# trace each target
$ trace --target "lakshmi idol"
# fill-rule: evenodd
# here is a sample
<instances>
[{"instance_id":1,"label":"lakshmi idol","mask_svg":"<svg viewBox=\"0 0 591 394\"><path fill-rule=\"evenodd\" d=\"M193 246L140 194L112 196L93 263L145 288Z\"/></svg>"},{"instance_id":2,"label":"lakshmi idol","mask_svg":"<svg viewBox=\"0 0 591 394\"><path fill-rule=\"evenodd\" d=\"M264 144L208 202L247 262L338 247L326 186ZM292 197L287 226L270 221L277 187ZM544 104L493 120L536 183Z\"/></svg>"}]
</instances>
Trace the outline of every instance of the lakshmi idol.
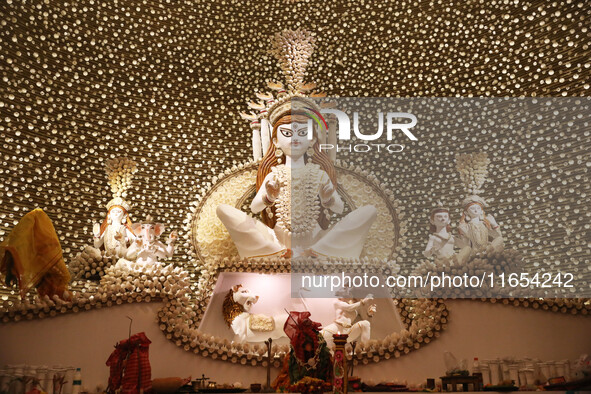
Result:
<instances>
[{"instance_id":1,"label":"lakshmi idol","mask_svg":"<svg viewBox=\"0 0 591 394\"><path fill-rule=\"evenodd\" d=\"M116 197L107 204L107 215L101 224L97 223L93 226L94 247L97 249L103 247L107 256L113 256L123 257L127 248L127 243L136 238L131 227L132 224L128 214L129 208L129 204L120 197Z\"/></svg>"},{"instance_id":2,"label":"lakshmi idol","mask_svg":"<svg viewBox=\"0 0 591 394\"><path fill-rule=\"evenodd\" d=\"M253 152L255 160L260 160L256 181L256 194L250 207L253 214L261 214L261 222L229 205L218 205L217 215L226 227L242 258L277 256L300 256L358 258L362 251L365 240L372 224L376 218L376 209L372 206L364 206L354 210L331 227L330 214L343 214L344 204L337 191L337 178L335 168L330 157L320 150L320 142L336 138L336 132L332 134L326 121L320 113L320 105L312 98L324 96L317 92L309 92L315 88L315 84L304 84L303 80L308 60L313 51L314 36L304 30L287 30L275 35L271 41L272 47L271 53L276 57L287 81L287 87L278 82L269 82L268 86L275 94L267 92L257 93L259 102L250 102L249 107L259 113L241 114L243 118L250 121L253 132Z\"/></svg>"},{"instance_id":3,"label":"lakshmi idol","mask_svg":"<svg viewBox=\"0 0 591 394\"><path fill-rule=\"evenodd\" d=\"M93 232L94 248L98 250L103 249L106 256L124 257L128 244L132 242L136 237L132 229L132 223L129 216L131 205L125 198L128 191L131 187L133 174L137 171L137 164L132 159L125 157L117 157L106 161L105 171L108 178L108 183L113 194L113 198L107 203L107 213L105 218L101 224L95 223L93 227Z\"/></svg>"}]
</instances>

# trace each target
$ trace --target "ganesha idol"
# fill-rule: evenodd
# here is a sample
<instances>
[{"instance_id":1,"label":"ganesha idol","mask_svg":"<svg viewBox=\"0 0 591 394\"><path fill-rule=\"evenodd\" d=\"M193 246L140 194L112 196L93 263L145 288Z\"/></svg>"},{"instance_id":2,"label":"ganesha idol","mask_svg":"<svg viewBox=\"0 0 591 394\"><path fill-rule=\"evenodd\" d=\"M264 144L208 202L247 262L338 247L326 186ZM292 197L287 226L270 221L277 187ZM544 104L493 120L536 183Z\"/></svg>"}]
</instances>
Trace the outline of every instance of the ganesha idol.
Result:
<instances>
[{"instance_id":1,"label":"ganesha idol","mask_svg":"<svg viewBox=\"0 0 591 394\"><path fill-rule=\"evenodd\" d=\"M135 161L127 157L118 157L110 159L105 162L105 170L113 197L107 204L107 215L101 224L95 223L93 229L94 246L95 250L102 250L106 256L124 257L127 247L135 238L132 228L132 222L129 215L130 214L131 204L125 199L131 188L134 173L137 172L137 165Z\"/></svg>"},{"instance_id":2,"label":"ganesha idol","mask_svg":"<svg viewBox=\"0 0 591 394\"><path fill-rule=\"evenodd\" d=\"M174 253L174 245L178 236L175 230L171 232L166 244L159 240L160 235L164 232L165 226L161 223L155 223L149 214L145 220L139 223L134 223L131 227L136 239L125 251L124 256L117 263L117 267L125 267L131 269L135 267L142 267L144 266L153 267L160 264L158 259L166 259L172 257Z\"/></svg>"},{"instance_id":3,"label":"ganesha idol","mask_svg":"<svg viewBox=\"0 0 591 394\"><path fill-rule=\"evenodd\" d=\"M344 209L344 203L337 191L336 171L329 157L319 149L318 130L315 126L313 138L308 137L308 120L320 114L312 108L316 105L312 101L304 103L307 109L292 110L292 100L285 100L270 108L268 118L271 129L271 145L264 155L258 168L256 184L257 192L250 206L253 213L262 215L262 221L258 221L247 214L229 205L218 205L217 215L226 227L242 258L251 258L277 256L294 257L304 256L319 257L359 258L366 238L377 213L375 207L369 205L358 208L348 214L332 227L330 227L330 212L341 214Z\"/></svg>"},{"instance_id":4,"label":"ganesha idol","mask_svg":"<svg viewBox=\"0 0 591 394\"><path fill-rule=\"evenodd\" d=\"M137 165L134 160L126 157L117 157L106 161L105 169L113 197L107 204L107 215L101 223L95 223L93 227L93 246L89 245L72 260L69 267L75 277L94 279L100 278L108 269L114 265L128 269L144 267L155 267L159 264L159 260L172 257L177 236L176 232L172 232L166 245L158 239L164 230L164 224L155 223L149 215L143 223L133 223L130 217L131 203L125 199L131 189L133 175L137 170Z\"/></svg>"}]
</instances>

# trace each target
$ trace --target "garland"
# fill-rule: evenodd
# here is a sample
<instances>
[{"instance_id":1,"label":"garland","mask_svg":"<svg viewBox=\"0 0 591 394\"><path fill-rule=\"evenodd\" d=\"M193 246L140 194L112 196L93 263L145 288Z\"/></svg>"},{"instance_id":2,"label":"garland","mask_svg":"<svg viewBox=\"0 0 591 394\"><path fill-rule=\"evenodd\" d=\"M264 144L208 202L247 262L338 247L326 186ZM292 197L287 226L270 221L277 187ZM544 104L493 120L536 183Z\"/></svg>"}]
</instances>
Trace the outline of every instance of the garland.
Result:
<instances>
[{"instance_id":1,"label":"garland","mask_svg":"<svg viewBox=\"0 0 591 394\"><path fill-rule=\"evenodd\" d=\"M322 177L322 171L318 165L310 163L300 168L289 168L284 165L276 166L272 168L272 173L276 175L281 185L279 196L275 202L277 205L277 224L279 228L296 237L305 237L311 235L317 225L320 212L320 207L318 199L318 194Z\"/></svg>"}]
</instances>

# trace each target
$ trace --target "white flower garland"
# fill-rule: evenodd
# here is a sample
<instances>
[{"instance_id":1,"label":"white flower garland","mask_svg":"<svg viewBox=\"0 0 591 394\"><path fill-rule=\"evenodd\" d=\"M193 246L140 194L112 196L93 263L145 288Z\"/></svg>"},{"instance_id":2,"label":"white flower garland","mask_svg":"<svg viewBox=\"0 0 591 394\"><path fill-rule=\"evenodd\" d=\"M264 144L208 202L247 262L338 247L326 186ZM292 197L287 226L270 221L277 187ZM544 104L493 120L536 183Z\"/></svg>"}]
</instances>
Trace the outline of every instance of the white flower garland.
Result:
<instances>
[{"instance_id":1,"label":"white flower garland","mask_svg":"<svg viewBox=\"0 0 591 394\"><path fill-rule=\"evenodd\" d=\"M321 211L318 196L322 175L322 171L318 165L310 163L301 168L288 168L284 165L276 166L272 168L272 173L276 175L281 186L279 196L276 201L277 225L281 229L291 235L298 237L304 237L312 233L317 225L319 216Z\"/></svg>"},{"instance_id":2,"label":"white flower garland","mask_svg":"<svg viewBox=\"0 0 591 394\"><path fill-rule=\"evenodd\" d=\"M107 268L115 264L120 257L114 255L108 256L104 250L100 250L90 246L86 246L84 250L78 253L68 265L68 267L74 279L98 279L103 276Z\"/></svg>"}]
</instances>

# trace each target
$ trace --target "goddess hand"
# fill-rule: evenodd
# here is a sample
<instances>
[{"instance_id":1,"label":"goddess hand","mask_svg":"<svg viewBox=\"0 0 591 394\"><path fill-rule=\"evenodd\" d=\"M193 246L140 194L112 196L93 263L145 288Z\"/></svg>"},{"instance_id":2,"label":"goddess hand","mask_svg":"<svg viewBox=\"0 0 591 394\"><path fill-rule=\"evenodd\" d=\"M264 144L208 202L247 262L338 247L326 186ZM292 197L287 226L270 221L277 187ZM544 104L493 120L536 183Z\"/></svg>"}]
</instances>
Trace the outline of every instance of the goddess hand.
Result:
<instances>
[{"instance_id":1,"label":"goddess hand","mask_svg":"<svg viewBox=\"0 0 591 394\"><path fill-rule=\"evenodd\" d=\"M95 223L93 227L93 234L96 238L100 237L100 225L99 223Z\"/></svg>"},{"instance_id":2,"label":"goddess hand","mask_svg":"<svg viewBox=\"0 0 591 394\"><path fill-rule=\"evenodd\" d=\"M488 214L486 218L493 228L495 228L499 226L498 224L492 215Z\"/></svg>"},{"instance_id":3,"label":"goddess hand","mask_svg":"<svg viewBox=\"0 0 591 394\"><path fill-rule=\"evenodd\" d=\"M176 230L174 232L173 230L169 236L168 243L168 244L172 244L173 243L177 240L178 236L178 234Z\"/></svg>"},{"instance_id":4,"label":"goddess hand","mask_svg":"<svg viewBox=\"0 0 591 394\"><path fill-rule=\"evenodd\" d=\"M362 300L362 304L366 304L369 301L373 300L373 294L369 294Z\"/></svg>"},{"instance_id":5,"label":"goddess hand","mask_svg":"<svg viewBox=\"0 0 591 394\"><path fill-rule=\"evenodd\" d=\"M332 196L335 191L334 185L330 179L328 179L326 183L322 186L319 193L320 195L321 201L324 202L328 201Z\"/></svg>"},{"instance_id":6,"label":"goddess hand","mask_svg":"<svg viewBox=\"0 0 591 394\"><path fill-rule=\"evenodd\" d=\"M114 237L115 239L116 240L120 242L124 239L125 235L125 228L123 228L123 229L116 233Z\"/></svg>"},{"instance_id":7,"label":"goddess hand","mask_svg":"<svg viewBox=\"0 0 591 394\"><path fill-rule=\"evenodd\" d=\"M267 197L270 201L270 202L274 202L277 198L279 194L280 188L281 187L275 175L272 175L267 182L265 186Z\"/></svg>"},{"instance_id":8,"label":"goddess hand","mask_svg":"<svg viewBox=\"0 0 591 394\"><path fill-rule=\"evenodd\" d=\"M376 304L372 304L368 309L367 311L367 315L370 317L371 317L376 313L377 309Z\"/></svg>"}]
</instances>

